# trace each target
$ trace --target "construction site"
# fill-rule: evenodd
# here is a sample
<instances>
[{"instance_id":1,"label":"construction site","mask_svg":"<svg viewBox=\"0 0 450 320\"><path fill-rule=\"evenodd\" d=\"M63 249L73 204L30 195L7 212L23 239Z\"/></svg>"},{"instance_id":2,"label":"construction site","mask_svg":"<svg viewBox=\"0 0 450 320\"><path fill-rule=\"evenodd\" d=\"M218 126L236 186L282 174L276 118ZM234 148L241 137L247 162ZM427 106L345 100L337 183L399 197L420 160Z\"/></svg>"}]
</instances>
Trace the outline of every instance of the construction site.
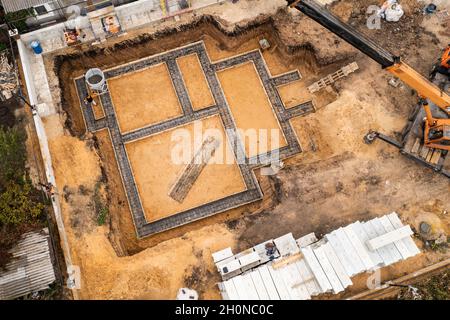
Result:
<instances>
[{"instance_id":1,"label":"construction site","mask_svg":"<svg viewBox=\"0 0 450 320\"><path fill-rule=\"evenodd\" d=\"M412 284L449 268L450 200L450 103L450 73L437 65L450 42L450 4L446 1L434 1L436 11L427 12L429 1L401 0L402 16L397 22L380 18L380 28L368 28L368 21L377 14L368 7L382 6L384 1L370 0L222 0L163 1L141 0L115 6L107 1L94 1L77 23L75 44L68 41L66 21L25 33L10 35L17 44L17 64L29 122L33 123L33 132L29 133L40 164L29 168L33 183L48 183L55 189L51 195L56 237L64 261L62 269L67 299L176 299L181 287L196 291L199 299L393 299L399 293L386 283ZM187 138L187 155L182 162L174 162L175 137ZM371 288L368 284L375 271L379 272L379 285Z\"/></svg>"}]
</instances>

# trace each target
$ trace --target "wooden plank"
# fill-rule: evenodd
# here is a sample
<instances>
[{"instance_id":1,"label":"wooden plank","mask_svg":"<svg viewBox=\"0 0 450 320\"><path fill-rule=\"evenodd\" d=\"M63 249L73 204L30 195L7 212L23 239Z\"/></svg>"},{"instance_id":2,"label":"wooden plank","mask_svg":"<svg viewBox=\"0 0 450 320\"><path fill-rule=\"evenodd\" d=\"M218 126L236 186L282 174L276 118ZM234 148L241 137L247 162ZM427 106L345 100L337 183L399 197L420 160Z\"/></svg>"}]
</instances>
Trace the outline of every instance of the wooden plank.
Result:
<instances>
[{"instance_id":1,"label":"wooden plank","mask_svg":"<svg viewBox=\"0 0 450 320\"><path fill-rule=\"evenodd\" d=\"M395 241L394 244L402 256L403 259L406 259L412 256L409 251L405 244L400 240L404 239L400 239L399 241ZM380 221L387 232L392 232L399 229L394 228L387 216L384 216L379 218Z\"/></svg>"},{"instance_id":2,"label":"wooden plank","mask_svg":"<svg viewBox=\"0 0 450 320\"><path fill-rule=\"evenodd\" d=\"M431 162L431 159L434 152L434 149L430 149L427 155L426 160L427 162Z\"/></svg>"},{"instance_id":3,"label":"wooden plank","mask_svg":"<svg viewBox=\"0 0 450 320\"><path fill-rule=\"evenodd\" d=\"M355 249L365 268L365 270L369 270L376 266L376 263L373 262L369 255L367 250L351 227L351 225L349 225L343 228L343 229L347 236L350 241Z\"/></svg>"},{"instance_id":4,"label":"wooden plank","mask_svg":"<svg viewBox=\"0 0 450 320\"><path fill-rule=\"evenodd\" d=\"M341 242L339 240L335 234L331 233L325 236L325 237L329 242L335 252L337 256L348 276L352 276L356 274L355 270L352 264L350 259L346 253Z\"/></svg>"},{"instance_id":5,"label":"wooden plank","mask_svg":"<svg viewBox=\"0 0 450 320\"><path fill-rule=\"evenodd\" d=\"M313 249L313 251L328 280L332 287L333 293L337 294L338 293L344 291L344 289L337 275L327 257L322 246Z\"/></svg>"},{"instance_id":6,"label":"wooden plank","mask_svg":"<svg viewBox=\"0 0 450 320\"><path fill-rule=\"evenodd\" d=\"M421 140L418 138L416 138L415 142L411 150L411 153L417 154L419 151L419 149L421 145Z\"/></svg>"},{"instance_id":7,"label":"wooden plank","mask_svg":"<svg viewBox=\"0 0 450 320\"><path fill-rule=\"evenodd\" d=\"M433 153L433 155L431 159L430 160L431 163L435 165L437 165L441 157L442 152L440 151L442 150L436 149L435 149Z\"/></svg>"},{"instance_id":8,"label":"wooden plank","mask_svg":"<svg viewBox=\"0 0 450 320\"><path fill-rule=\"evenodd\" d=\"M259 273L266 289L270 300L280 300L280 297L274 283L267 266L265 265L260 267L257 270Z\"/></svg>"},{"instance_id":9,"label":"wooden plank","mask_svg":"<svg viewBox=\"0 0 450 320\"><path fill-rule=\"evenodd\" d=\"M351 225L351 226L353 230L357 235L363 245L371 258L371 259L375 264L376 266L380 266L383 264L383 260L380 255L377 251L373 251L368 248L365 242L371 238L369 236L363 227L361 223L361 222L358 221L352 224Z\"/></svg>"},{"instance_id":10,"label":"wooden plank","mask_svg":"<svg viewBox=\"0 0 450 320\"><path fill-rule=\"evenodd\" d=\"M353 284L349 276L348 276L329 242L328 242L322 245L322 247L324 252L331 264L336 274L344 289L349 286Z\"/></svg>"},{"instance_id":11,"label":"wooden plank","mask_svg":"<svg viewBox=\"0 0 450 320\"><path fill-rule=\"evenodd\" d=\"M250 273L250 275L251 277L260 300L269 300L269 295L264 285L264 283L259 272L256 270L255 270Z\"/></svg>"},{"instance_id":12,"label":"wooden plank","mask_svg":"<svg viewBox=\"0 0 450 320\"><path fill-rule=\"evenodd\" d=\"M424 145L423 145L421 150L420 151L419 156L424 159L426 159L427 156L429 151L429 148Z\"/></svg>"},{"instance_id":13,"label":"wooden plank","mask_svg":"<svg viewBox=\"0 0 450 320\"><path fill-rule=\"evenodd\" d=\"M305 260L310 269L314 275L317 281L322 292L327 292L332 290L332 287L330 283L312 250L311 247L305 247L307 248L302 248L301 250L305 258Z\"/></svg>"},{"instance_id":14,"label":"wooden plank","mask_svg":"<svg viewBox=\"0 0 450 320\"><path fill-rule=\"evenodd\" d=\"M411 237L407 237L402 240L408 249L408 250L412 255L413 256L419 254L420 252L419 248L417 246L414 241ZM403 224L397 214L398 213L393 212L387 216L390 221L395 228L400 228L404 225Z\"/></svg>"},{"instance_id":15,"label":"wooden plank","mask_svg":"<svg viewBox=\"0 0 450 320\"><path fill-rule=\"evenodd\" d=\"M340 241L343 245L343 247L348 256L349 257L352 264L353 265L355 274L357 274L363 271L365 271L365 267L356 251L343 229L344 228L340 228L338 229L333 231L332 233L336 234L336 235Z\"/></svg>"}]
</instances>

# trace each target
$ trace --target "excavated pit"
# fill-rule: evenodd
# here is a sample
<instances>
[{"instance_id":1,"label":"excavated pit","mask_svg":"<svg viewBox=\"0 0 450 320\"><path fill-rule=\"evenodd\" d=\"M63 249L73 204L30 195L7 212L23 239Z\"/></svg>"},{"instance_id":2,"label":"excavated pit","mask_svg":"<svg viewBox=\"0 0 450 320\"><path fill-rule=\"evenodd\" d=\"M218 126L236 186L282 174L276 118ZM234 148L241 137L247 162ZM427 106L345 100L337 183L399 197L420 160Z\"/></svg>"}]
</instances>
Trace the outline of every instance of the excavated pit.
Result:
<instances>
[{"instance_id":1,"label":"excavated pit","mask_svg":"<svg viewBox=\"0 0 450 320\"><path fill-rule=\"evenodd\" d=\"M114 148L107 130L100 130L92 134L88 132L74 81L81 76L90 68L99 68L105 70L194 43L202 40L210 59L214 62L228 59L236 55L250 52L259 48L258 39L267 38L271 44L271 49L263 52L262 57L273 77L298 69L302 79L277 86L278 93L287 111L313 99L306 90L307 86L338 64L344 63L356 53L344 45L331 56L325 52L326 45L318 50L311 45L312 34L293 38L289 26L298 21L285 21L292 18L283 11L279 11L274 17L261 17L247 24L238 25L231 29L210 16L203 16L185 25L151 34L144 34L132 39L124 40L109 47L105 47L47 55L45 61L47 69L51 69L58 77L60 88L61 106L66 118L65 126L73 136L83 139L96 139L95 147L101 160L101 168L105 175L110 221L110 230L109 237L118 255L132 254L168 239L183 235L188 231L197 229L203 226L240 218L245 214L259 212L269 209L277 202L277 197L268 178L256 175L264 198L252 204L243 205L228 211L139 240L137 239L130 209L115 156ZM139 167L145 168L139 159L140 153L150 146L138 147L137 156L133 155L136 142L131 142L127 147L134 171L144 172ZM199 97L190 96L195 111L207 108L211 101L210 92L204 91ZM335 93L325 91L314 97L315 107L327 104L335 99ZM190 72L195 73L195 63L190 63L188 67L184 66L182 61L177 61L184 76ZM233 75L227 80L223 80L231 86L225 93L231 92L239 98L243 90L233 90ZM119 83L111 88L112 98L118 100L121 95L121 84ZM237 192L243 188L230 174L229 188ZM189 93L201 91L202 84L194 84L192 89L186 84ZM127 121L129 131L146 125L146 121L140 124L134 124ZM104 116L104 110L94 111L95 120ZM153 170L159 172L167 172L165 167L154 166ZM153 205L161 208L164 202L161 197ZM206 198L191 202L198 205L211 199ZM242 121L252 126L251 120L244 117ZM180 210L175 206L168 211L175 213ZM123 100L124 106L130 104L131 100ZM160 208L157 217L164 216ZM140 177L135 178L142 181L142 173L137 173ZM152 203L152 199L147 199L146 203ZM123 81L123 77L113 81ZM143 144L147 139L137 142ZM251 72L251 68L242 72ZM237 104L243 103L238 99Z\"/></svg>"}]
</instances>

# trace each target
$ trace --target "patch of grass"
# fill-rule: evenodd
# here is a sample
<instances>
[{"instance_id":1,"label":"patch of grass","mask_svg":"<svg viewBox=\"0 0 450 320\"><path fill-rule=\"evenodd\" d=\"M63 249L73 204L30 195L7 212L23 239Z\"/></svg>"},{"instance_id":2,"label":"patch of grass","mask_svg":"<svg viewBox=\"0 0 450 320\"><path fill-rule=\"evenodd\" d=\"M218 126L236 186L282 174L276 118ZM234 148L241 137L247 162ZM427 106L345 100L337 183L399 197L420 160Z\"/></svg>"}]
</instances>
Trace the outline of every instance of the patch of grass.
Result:
<instances>
[{"instance_id":1,"label":"patch of grass","mask_svg":"<svg viewBox=\"0 0 450 320\"><path fill-rule=\"evenodd\" d=\"M109 212L108 208L104 207L102 207L99 211L97 218L97 224L100 226L105 224L107 216Z\"/></svg>"},{"instance_id":2,"label":"patch of grass","mask_svg":"<svg viewBox=\"0 0 450 320\"><path fill-rule=\"evenodd\" d=\"M15 128L6 128L0 127L0 268L4 267L11 257L9 251L17 242L23 233L42 227L44 224L43 219L45 212L45 206L39 196L39 191L34 188L29 178L25 167L26 157L26 151L25 142L26 136L23 129Z\"/></svg>"},{"instance_id":3,"label":"patch of grass","mask_svg":"<svg viewBox=\"0 0 450 320\"><path fill-rule=\"evenodd\" d=\"M417 288L417 295L416 297L412 295L411 291L406 288L401 291L398 296L398 300L411 300L417 297L422 300L450 300L450 271L447 270L439 274L435 275L416 284L412 285L413 287Z\"/></svg>"},{"instance_id":4,"label":"patch of grass","mask_svg":"<svg viewBox=\"0 0 450 320\"><path fill-rule=\"evenodd\" d=\"M107 216L108 216L109 212L107 205L108 204L104 202L100 193L101 187L102 186L101 182L97 182L94 188L93 200L95 209L96 215L97 224L100 226L105 224Z\"/></svg>"}]
</instances>

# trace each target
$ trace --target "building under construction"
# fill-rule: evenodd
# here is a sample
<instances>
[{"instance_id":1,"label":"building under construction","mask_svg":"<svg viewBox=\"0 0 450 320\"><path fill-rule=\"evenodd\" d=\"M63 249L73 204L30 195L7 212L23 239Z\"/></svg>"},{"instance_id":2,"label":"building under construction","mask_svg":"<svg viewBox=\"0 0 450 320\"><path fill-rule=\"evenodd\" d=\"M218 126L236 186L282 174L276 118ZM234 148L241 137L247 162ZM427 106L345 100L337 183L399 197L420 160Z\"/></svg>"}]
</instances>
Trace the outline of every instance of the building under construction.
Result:
<instances>
[{"instance_id":1,"label":"building under construction","mask_svg":"<svg viewBox=\"0 0 450 320\"><path fill-rule=\"evenodd\" d=\"M4 11L35 10L25 21L9 21L6 26L18 54L17 67L35 138L44 182L53 185L52 209L67 270L62 270L74 299L174 299L180 287L196 290L200 299L306 299L326 297L345 299L370 291L365 280L382 267L382 284L447 261L446 241L449 230L449 110L448 54L448 5L443 1L433 13L422 14L423 5L412 1L397 1L401 7L381 7L379 17L383 32L367 28L366 2L353 0L322 1L210 0L190 0L88 1L70 12L77 5L68 1L36 1L31 8L21 6L21 2L2 0ZM386 15L398 13L400 8L403 15L396 21L386 21ZM422 30L419 38L407 30ZM0 73L13 70L9 63Z\"/></svg>"}]
</instances>

